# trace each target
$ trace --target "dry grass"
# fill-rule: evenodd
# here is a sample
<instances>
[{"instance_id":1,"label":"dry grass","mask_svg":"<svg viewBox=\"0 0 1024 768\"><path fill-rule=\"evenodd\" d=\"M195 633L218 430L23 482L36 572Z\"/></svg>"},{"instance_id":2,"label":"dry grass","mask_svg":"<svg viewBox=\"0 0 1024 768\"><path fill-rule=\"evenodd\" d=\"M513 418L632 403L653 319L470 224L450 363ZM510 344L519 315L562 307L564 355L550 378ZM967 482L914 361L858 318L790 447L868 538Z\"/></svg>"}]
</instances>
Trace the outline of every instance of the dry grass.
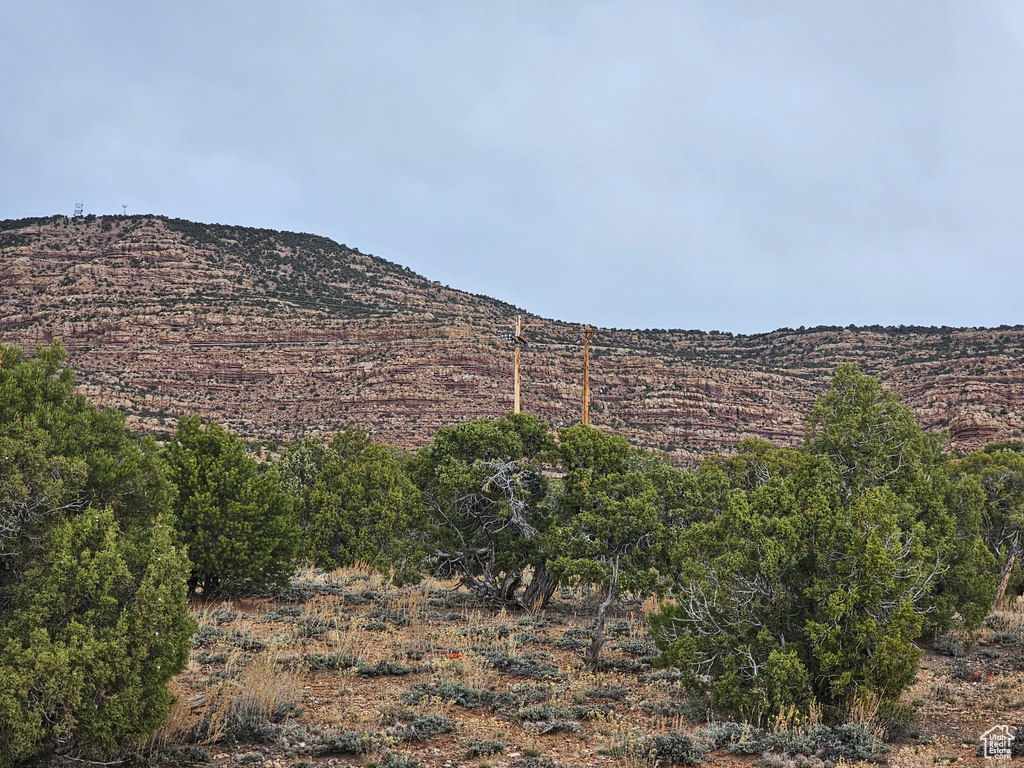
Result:
<instances>
[{"instance_id":1,"label":"dry grass","mask_svg":"<svg viewBox=\"0 0 1024 768\"><path fill-rule=\"evenodd\" d=\"M186 671L173 682L178 699L167 721L149 743L151 753L185 744L206 745L216 763L234 762L234 758L276 760L278 768L306 759L316 767L397 763L394 753L403 754L426 768L450 766L509 766L520 759L547 760L558 766L653 768L656 761L643 737L694 732L696 725L683 716L684 694L669 680L644 677L653 671L636 648L646 636L647 615L658 607L655 600L621 609L607 623L613 632L603 654L608 666L588 675L568 639L585 635L593 622L584 605L558 600L544 613L490 612L434 580L402 589L384 587L378 574L364 567L324 573L307 569L296 576L293 598L197 603L194 610L204 642L195 648ZM915 687L903 700L917 702L922 737L939 733L946 741L899 746L888 755L890 765L918 766L955 748L963 759L973 754L973 745L959 743L984 731L966 712L988 719L1024 708L1024 674L1004 675L984 686L955 681L949 675L950 657L929 656ZM995 613L968 662L1009 664L1008 642L1024 635L1024 604ZM519 719L507 703L531 690L544 697L527 705L550 707L562 719L577 711L578 732L544 733L537 723ZM422 697L410 706L401 699L414 685L459 686L491 702L504 695L502 708L487 704L466 707L439 696ZM457 724L456 732L395 743L407 723L399 718L445 718ZM504 743L505 751L471 759L463 757L469 745L483 742ZM712 756L716 766L754 765L756 758L718 752ZM865 726L873 723L878 702L864 701L854 715ZM552 665L559 673L555 679L530 678L531 663ZM484 654L502 652L519 664L501 672ZM783 729L796 723L795 712L782 712L775 726ZM350 755L340 745L358 743L362 752ZM986 702L996 702L1001 711L984 710ZM1007 653L994 662L982 653ZM1024 641L1011 647L1024 657ZM946 691L942 699L932 694L937 687Z\"/></svg>"},{"instance_id":2,"label":"dry grass","mask_svg":"<svg viewBox=\"0 0 1024 768\"><path fill-rule=\"evenodd\" d=\"M888 761L889 768L934 768L941 765L961 762L962 744L958 744L952 739L941 735L931 743L922 745L909 745L898 747Z\"/></svg>"},{"instance_id":3,"label":"dry grass","mask_svg":"<svg viewBox=\"0 0 1024 768\"><path fill-rule=\"evenodd\" d=\"M173 679L169 686L170 692L176 697L167 718L157 731L151 736L144 746L145 751L152 753L186 741L186 735L195 723L192 706L177 682Z\"/></svg>"},{"instance_id":4,"label":"dry grass","mask_svg":"<svg viewBox=\"0 0 1024 768\"><path fill-rule=\"evenodd\" d=\"M253 724L282 721L302 698L303 671L282 669L276 654L264 653L251 663L245 664L246 658L240 654L233 654L225 665L225 677L208 685L204 694L197 698L187 715L179 712L172 726L173 730L162 734L164 742L184 741L207 745L234 739L234 733Z\"/></svg>"}]
</instances>

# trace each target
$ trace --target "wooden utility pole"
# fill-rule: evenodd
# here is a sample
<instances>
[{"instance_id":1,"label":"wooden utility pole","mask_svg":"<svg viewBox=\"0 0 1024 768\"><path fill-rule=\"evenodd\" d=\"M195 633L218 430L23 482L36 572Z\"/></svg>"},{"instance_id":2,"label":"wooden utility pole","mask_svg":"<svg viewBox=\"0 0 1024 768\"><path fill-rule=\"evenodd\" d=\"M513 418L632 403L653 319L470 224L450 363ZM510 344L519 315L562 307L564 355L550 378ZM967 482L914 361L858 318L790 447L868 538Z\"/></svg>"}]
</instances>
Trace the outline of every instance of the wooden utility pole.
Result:
<instances>
[{"instance_id":1,"label":"wooden utility pole","mask_svg":"<svg viewBox=\"0 0 1024 768\"><path fill-rule=\"evenodd\" d=\"M521 325L521 316L517 315L515 335L516 339L514 358L515 356L514 365L515 369L514 380L514 413L521 413L521 403L520 398L521 384L520 373L521 339L522 330Z\"/></svg>"},{"instance_id":2,"label":"wooden utility pole","mask_svg":"<svg viewBox=\"0 0 1024 768\"><path fill-rule=\"evenodd\" d=\"M514 334L508 333L502 333L500 336L514 346L514 366L515 370L514 377L514 413L521 413L520 400L520 366L521 346L528 343L523 335L526 326L522 324L521 315L517 315Z\"/></svg>"},{"instance_id":3,"label":"wooden utility pole","mask_svg":"<svg viewBox=\"0 0 1024 768\"><path fill-rule=\"evenodd\" d=\"M583 330L577 331L569 331L570 335L575 335L582 339L584 346L584 368L583 391L583 401L582 422L585 426L589 424L589 369L590 365L589 344L591 339L599 332L597 328L591 328L588 323Z\"/></svg>"}]
</instances>

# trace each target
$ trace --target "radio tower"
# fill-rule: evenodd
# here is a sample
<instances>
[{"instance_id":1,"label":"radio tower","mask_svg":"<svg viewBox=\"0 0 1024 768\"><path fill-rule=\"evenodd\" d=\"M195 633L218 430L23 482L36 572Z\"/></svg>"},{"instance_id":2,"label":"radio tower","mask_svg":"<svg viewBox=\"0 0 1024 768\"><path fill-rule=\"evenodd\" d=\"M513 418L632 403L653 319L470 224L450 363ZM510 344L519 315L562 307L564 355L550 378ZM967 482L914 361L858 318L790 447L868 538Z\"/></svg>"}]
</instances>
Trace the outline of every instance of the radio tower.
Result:
<instances>
[{"instance_id":1,"label":"radio tower","mask_svg":"<svg viewBox=\"0 0 1024 768\"><path fill-rule=\"evenodd\" d=\"M74 217L79 217L83 216L83 211L84 207L83 202L76 202L74 212Z\"/></svg>"},{"instance_id":2,"label":"radio tower","mask_svg":"<svg viewBox=\"0 0 1024 768\"><path fill-rule=\"evenodd\" d=\"M521 413L520 402L520 360L521 346L528 343L523 335L525 328L521 321L521 315L517 315L514 333L501 333L500 337L509 342L515 349L514 364L515 369L514 382L514 413Z\"/></svg>"},{"instance_id":3,"label":"radio tower","mask_svg":"<svg viewBox=\"0 0 1024 768\"><path fill-rule=\"evenodd\" d=\"M578 336L583 342L584 348L584 365L582 422L585 426L589 424L589 370L590 365L589 344L591 339L599 333L599 329L593 328L587 324L583 330L571 331L566 332L570 335Z\"/></svg>"}]
</instances>

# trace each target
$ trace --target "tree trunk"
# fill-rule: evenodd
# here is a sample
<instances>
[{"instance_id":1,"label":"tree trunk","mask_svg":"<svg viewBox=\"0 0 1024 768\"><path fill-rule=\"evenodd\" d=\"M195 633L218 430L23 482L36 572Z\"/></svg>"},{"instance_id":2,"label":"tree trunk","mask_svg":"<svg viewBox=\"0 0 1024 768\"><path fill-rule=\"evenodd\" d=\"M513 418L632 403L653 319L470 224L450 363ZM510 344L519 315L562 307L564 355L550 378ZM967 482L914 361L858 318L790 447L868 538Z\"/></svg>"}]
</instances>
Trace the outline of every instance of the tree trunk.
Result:
<instances>
[{"instance_id":1,"label":"tree trunk","mask_svg":"<svg viewBox=\"0 0 1024 768\"><path fill-rule=\"evenodd\" d=\"M584 658L585 671L589 673L596 673L599 659L605 640L603 633L604 629L606 612L613 602L617 593L618 561L612 563L612 573L606 598L600 605L592 636L591 643Z\"/></svg>"},{"instance_id":2,"label":"tree trunk","mask_svg":"<svg viewBox=\"0 0 1024 768\"><path fill-rule=\"evenodd\" d=\"M1004 595L1016 560L1016 554L1011 554L1008 558L1001 574L992 607L992 611L996 610Z\"/></svg>"},{"instance_id":3,"label":"tree trunk","mask_svg":"<svg viewBox=\"0 0 1024 768\"><path fill-rule=\"evenodd\" d=\"M519 605L520 601L516 597L516 593L522 581L522 575L518 573L508 575L500 588L500 597L502 604L508 606Z\"/></svg>"},{"instance_id":4,"label":"tree trunk","mask_svg":"<svg viewBox=\"0 0 1024 768\"><path fill-rule=\"evenodd\" d=\"M544 564L533 568L531 581L526 590L522 601L525 608L531 611L544 610L557 587L557 580L553 578Z\"/></svg>"}]
</instances>

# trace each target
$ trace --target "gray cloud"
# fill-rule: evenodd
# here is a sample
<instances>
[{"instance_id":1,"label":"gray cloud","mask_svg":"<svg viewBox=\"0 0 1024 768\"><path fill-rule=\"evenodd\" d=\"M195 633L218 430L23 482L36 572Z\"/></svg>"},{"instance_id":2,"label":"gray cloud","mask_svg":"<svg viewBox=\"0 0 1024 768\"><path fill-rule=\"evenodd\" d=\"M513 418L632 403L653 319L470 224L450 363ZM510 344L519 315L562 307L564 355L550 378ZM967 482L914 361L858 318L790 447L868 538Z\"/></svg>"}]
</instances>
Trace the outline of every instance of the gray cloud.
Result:
<instances>
[{"instance_id":1,"label":"gray cloud","mask_svg":"<svg viewBox=\"0 0 1024 768\"><path fill-rule=\"evenodd\" d=\"M818 323L992 325L1020 322L1021 251L1017 211L1023 183L1024 10L1015 2L703 3L614 2L494 3L182 2L151 7L125 2L43 1L0 9L0 74L2 78L0 218L70 212L77 199L95 213L150 212L194 219L317 232L401 263L453 286L500 297L547 316L603 325L759 331Z\"/></svg>"}]
</instances>

